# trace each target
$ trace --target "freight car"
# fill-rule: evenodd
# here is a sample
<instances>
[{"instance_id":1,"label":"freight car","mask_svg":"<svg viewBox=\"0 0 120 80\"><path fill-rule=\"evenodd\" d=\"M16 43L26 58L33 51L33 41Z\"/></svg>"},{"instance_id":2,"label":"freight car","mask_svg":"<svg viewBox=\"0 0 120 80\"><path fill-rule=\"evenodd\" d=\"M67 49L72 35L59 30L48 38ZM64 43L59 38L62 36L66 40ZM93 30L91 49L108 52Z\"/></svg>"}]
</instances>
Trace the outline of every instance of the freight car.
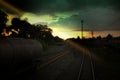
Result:
<instances>
[{"instance_id":1,"label":"freight car","mask_svg":"<svg viewBox=\"0 0 120 80\"><path fill-rule=\"evenodd\" d=\"M34 69L32 68L36 66L35 65L33 61L34 61L39 58L42 52L42 46L40 42L35 40L27 39L16 38L12 39L13 38L8 38L4 39L0 39L0 72L2 75L9 76L7 75L11 76L14 76L18 74L22 73L31 69Z\"/></svg>"}]
</instances>

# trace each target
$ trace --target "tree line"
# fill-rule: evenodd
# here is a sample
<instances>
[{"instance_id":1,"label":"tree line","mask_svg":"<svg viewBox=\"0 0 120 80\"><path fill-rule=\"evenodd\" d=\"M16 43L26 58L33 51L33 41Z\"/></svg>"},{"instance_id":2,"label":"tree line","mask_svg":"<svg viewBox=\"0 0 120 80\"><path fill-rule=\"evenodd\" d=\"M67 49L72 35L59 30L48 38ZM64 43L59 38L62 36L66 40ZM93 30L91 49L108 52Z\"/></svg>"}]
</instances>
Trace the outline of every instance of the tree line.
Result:
<instances>
[{"instance_id":1,"label":"tree line","mask_svg":"<svg viewBox=\"0 0 120 80\"><path fill-rule=\"evenodd\" d=\"M24 19L24 20L19 19L21 18L16 18L16 17L11 20L11 25L7 26L6 24L8 20L7 18L8 16L6 13L1 10L0 11L0 38L4 38L8 37L13 38L24 38L37 39L41 39L45 40L52 39L53 37L52 33L52 29L48 28L48 26L46 25L40 25L42 24L37 25L33 24L35 25L29 23L28 21Z\"/></svg>"}]
</instances>

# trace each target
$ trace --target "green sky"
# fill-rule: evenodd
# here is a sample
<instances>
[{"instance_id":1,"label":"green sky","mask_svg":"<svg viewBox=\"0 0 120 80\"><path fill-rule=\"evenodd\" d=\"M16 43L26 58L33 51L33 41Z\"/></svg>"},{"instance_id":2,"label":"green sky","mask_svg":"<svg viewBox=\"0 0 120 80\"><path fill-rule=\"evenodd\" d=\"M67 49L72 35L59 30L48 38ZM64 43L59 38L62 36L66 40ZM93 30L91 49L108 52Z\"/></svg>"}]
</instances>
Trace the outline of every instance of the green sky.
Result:
<instances>
[{"instance_id":1,"label":"green sky","mask_svg":"<svg viewBox=\"0 0 120 80\"><path fill-rule=\"evenodd\" d=\"M118 0L3 0L10 4L24 12L24 13L21 17L21 18L25 18L27 17L29 22L35 24L33 23L42 24L46 24L51 27L58 28L64 28L68 29L68 28L73 30L74 31L80 31L81 27L81 20L84 20L84 30L87 31L92 31L90 30L97 31L120 31L120 4L119 6L120 1ZM9 13L19 15L13 11L13 12L8 9L5 10Z\"/></svg>"}]
</instances>

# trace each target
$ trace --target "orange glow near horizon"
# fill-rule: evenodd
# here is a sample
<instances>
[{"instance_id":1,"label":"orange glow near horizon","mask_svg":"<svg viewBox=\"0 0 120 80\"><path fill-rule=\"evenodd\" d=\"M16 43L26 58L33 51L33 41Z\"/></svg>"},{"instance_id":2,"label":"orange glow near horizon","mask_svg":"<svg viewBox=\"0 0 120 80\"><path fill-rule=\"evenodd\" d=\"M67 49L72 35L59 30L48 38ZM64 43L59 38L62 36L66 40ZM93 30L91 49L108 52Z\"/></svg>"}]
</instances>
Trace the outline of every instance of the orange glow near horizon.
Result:
<instances>
[{"instance_id":1,"label":"orange glow near horizon","mask_svg":"<svg viewBox=\"0 0 120 80\"><path fill-rule=\"evenodd\" d=\"M79 36L81 39L81 31L74 31L74 29L65 27L64 28L62 27L50 27L53 31L53 36L59 36L59 37L64 39L71 38L77 38ZM110 34L115 37L116 37L120 36L120 31L94 31L93 37L99 37L97 36L105 37L109 34ZM83 34L84 38L91 38L92 36L91 31L84 31Z\"/></svg>"},{"instance_id":2,"label":"orange glow near horizon","mask_svg":"<svg viewBox=\"0 0 120 80\"><path fill-rule=\"evenodd\" d=\"M65 26L65 28L55 27L51 27L51 28L53 31L53 36L59 36L59 37L64 39L71 38L77 38L79 36L81 39L81 31L74 31L74 30L70 28L66 28ZM90 37L90 36L89 32L85 31L84 32L84 37L86 38Z\"/></svg>"}]
</instances>

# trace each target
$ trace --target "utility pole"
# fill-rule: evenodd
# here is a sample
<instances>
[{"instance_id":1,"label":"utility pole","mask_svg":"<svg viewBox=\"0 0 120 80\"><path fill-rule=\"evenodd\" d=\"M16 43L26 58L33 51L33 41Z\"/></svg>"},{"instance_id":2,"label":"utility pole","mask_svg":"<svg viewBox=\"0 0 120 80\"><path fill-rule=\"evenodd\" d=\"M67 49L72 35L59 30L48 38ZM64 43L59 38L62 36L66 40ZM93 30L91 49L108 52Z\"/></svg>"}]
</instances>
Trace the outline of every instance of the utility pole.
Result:
<instances>
[{"instance_id":1,"label":"utility pole","mask_svg":"<svg viewBox=\"0 0 120 80\"><path fill-rule=\"evenodd\" d=\"M83 39L83 25L84 21L82 19L81 21L81 39Z\"/></svg>"},{"instance_id":2,"label":"utility pole","mask_svg":"<svg viewBox=\"0 0 120 80\"><path fill-rule=\"evenodd\" d=\"M92 29L91 33L92 39L94 36L94 31Z\"/></svg>"}]
</instances>

